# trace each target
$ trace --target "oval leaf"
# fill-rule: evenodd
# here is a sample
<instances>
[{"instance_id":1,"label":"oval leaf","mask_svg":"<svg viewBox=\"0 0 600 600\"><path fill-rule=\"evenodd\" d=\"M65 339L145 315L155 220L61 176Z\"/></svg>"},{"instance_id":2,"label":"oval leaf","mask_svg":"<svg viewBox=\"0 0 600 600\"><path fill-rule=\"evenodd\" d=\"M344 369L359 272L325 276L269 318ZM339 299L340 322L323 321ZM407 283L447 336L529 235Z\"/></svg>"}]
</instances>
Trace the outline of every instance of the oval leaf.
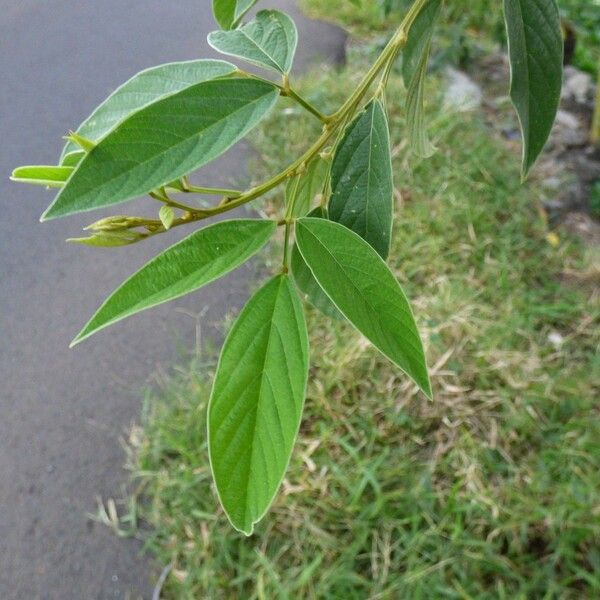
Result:
<instances>
[{"instance_id":1,"label":"oval leaf","mask_svg":"<svg viewBox=\"0 0 600 600\"><path fill-rule=\"evenodd\" d=\"M154 103L130 116L100 141L96 147L85 156L63 189L42 217L46 220L116 204L140 196L183 176L219 156L245 135L267 114L277 100L278 90L268 83L246 78L216 79L198 84Z\"/></svg>"},{"instance_id":2,"label":"oval leaf","mask_svg":"<svg viewBox=\"0 0 600 600\"><path fill-rule=\"evenodd\" d=\"M291 70L298 39L297 29L292 19L284 13L274 10L263 10L258 13L254 19L240 28L227 31L216 31L209 34L208 41L213 48L224 54L237 57L255 65L286 74Z\"/></svg>"},{"instance_id":3,"label":"oval leaf","mask_svg":"<svg viewBox=\"0 0 600 600\"><path fill-rule=\"evenodd\" d=\"M559 12L555 0L504 0L505 21L508 36L511 71L511 98L518 114L523 140L523 153L522 171L525 176L533 165L541 152L549 136L559 106L562 82L563 54L563 42Z\"/></svg>"},{"instance_id":4,"label":"oval leaf","mask_svg":"<svg viewBox=\"0 0 600 600\"><path fill-rule=\"evenodd\" d=\"M298 288L312 305L325 315L335 319L339 319L344 318L319 285L298 249L297 244L294 244L291 257L291 268L295 282ZM307 216L317 218L327 219L326 211L319 207L309 213Z\"/></svg>"},{"instance_id":5,"label":"oval leaf","mask_svg":"<svg viewBox=\"0 0 600 600\"><path fill-rule=\"evenodd\" d=\"M237 69L233 64L219 60L196 60L165 64L141 71L117 89L101 104L93 112L76 130L77 134L96 142L128 116L146 106L156 101L199 83L227 75L232 73ZM79 150L79 146L70 141L64 148L61 157L61 164L65 159L66 155Z\"/></svg>"},{"instance_id":6,"label":"oval leaf","mask_svg":"<svg viewBox=\"0 0 600 600\"><path fill-rule=\"evenodd\" d=\"M213 0L213 13L217 22L222 29L227 30L232 29L251 8L256 4L257 0Z\"/></svg>"},{"instance_id":7,"label":"oval leaf","mask_svg":"<svg viewBox=\"0 0 600 600\"><path fill-rule=\"evenodd\" d=\"M219 361L208 410L208 431L210 462L220 501L233 526L247 535L252 534L254 526L268 510L284 477L299 429L303 407L309 366L307 330L301 305L288 276L281 275L271 281L255 294L240 314L226 340Z\"/></svg>"},{"instance_id":8,"label":"oval leaf","mask_svg":"<svg viewBox=\"0 0 600 600\"><path fill-rule=\"evenodd\" d=\"M274 233L276 226L273 221L244 219L220 222L197 231L160 254L122 284L103 304L88 323L72 342L72 346L111 324L139 312L192 292L228 273L242 264L262 248Z\"/></svg>"},{"instance_id":9,"label":"oval leaf","mask_svg":"<svg viewBox=\"0 0 600 600\"><path fill-rule=\"evenodd\" d=\"M385 355L413 379L425 394L431 398L432 393L422 344L410 306L398 282L385 263L373 248L358 235L338 223L319 219L305 217L297 222L296 233L297 245L317 281L343 315Z\"/></svg>"},{"instance_id":10,"label":"oval leaf","mask_svg":"<svg viewBox=\"0 0 600 600\"><path fill-rule=\"evenodd\" d=\"M331 182L332 194L329 203L329 218L344 225L355 232L372 245L384 259L388 257L390 245L393 216L393 182L388 124L384 109L379 101L373 101L354 121L348 128L342 140L336 149L331 172Z\"/></svg>"},{"instance_id":11,"label":"oval leaf","mask_svg":"<svg viewBox=\"0 0 600 600\"><path fill-rule=\"evenodd\" d=\"M23 166L15 169L12 174L10 179L15 182L22 183L26 183L50 187L55 187L59 188L63 186L74 170L72 167L58 166Z\"/></svg>"}]
</instances>

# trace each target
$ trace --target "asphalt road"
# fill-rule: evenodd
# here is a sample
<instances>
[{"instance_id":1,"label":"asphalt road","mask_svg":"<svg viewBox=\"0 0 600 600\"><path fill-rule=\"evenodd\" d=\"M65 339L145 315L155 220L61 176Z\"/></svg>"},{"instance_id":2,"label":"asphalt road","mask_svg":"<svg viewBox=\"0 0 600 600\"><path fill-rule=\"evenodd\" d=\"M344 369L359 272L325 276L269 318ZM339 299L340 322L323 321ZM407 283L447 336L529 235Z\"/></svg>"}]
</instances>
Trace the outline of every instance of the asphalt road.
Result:
<instances>
[{"instance_id":1,"label":"asphalt road","mask_svg":"<svg viewBox=\"0 0 600 600\"><path fill-rule=\"evenodd\" d=\"M126 480L119 438L139 412L141 390L159 364L166 367L177 357L178 342L191 346L196 321L176 310L181 307L195 314L203 313L204 335L215 336L214 327L228 308L238 306L247 298L249 267L185 299L139 316L113 327L71 351L67 344L108 293L159 250L177 239L179 231L127 249L96 250L70 246L62 242L90 221L90 215L39 225L39 216L53 196L43 189L11 184L7 179L12 167L23 164L51 164L57 160L63 134L75 126L118 84L139 70L160 63L213 55L205 41L207 32L214 28L208 0L137 0L126 3L114 0L18 0L0 0L0 280L0 596L1 600L150 598L157 567L141 555L138 542L118 539L104 526L92 523L85 515L96 511L96 497L118 497ZM343 57L343 35L332 27L299 19L301 43L297 62L302 65L318 56L330 61ZM201 173L203 184L231 185L230 172L243 180L248 150L240 147ZM291 0L262 2L290 10Z\"/></svg>"}]
</instances>

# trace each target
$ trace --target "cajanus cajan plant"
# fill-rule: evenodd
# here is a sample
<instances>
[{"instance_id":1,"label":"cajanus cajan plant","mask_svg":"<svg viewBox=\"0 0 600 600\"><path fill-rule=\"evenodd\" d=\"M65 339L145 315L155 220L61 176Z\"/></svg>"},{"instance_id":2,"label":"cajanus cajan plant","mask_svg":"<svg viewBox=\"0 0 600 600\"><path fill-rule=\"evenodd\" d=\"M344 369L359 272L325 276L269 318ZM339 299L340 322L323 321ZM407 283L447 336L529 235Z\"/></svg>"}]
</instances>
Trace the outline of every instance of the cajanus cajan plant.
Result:
<instances>
[{"instance_id":1,"label":"cajanus cajan plant","mask_svg":"<svg viewBox=\"0 0 600 600\"><path fill-rule=\"evenodd\" d=\"M156 218L117 215L90 224L89 236L69 241L100 247L117 247L139 242L181 226L191 226L246 205L281 185L285 191L280 213L274 220L256 218L224 220L201 228L163 252L123 283L104 303L76 337L73 344L126 317L201 288L243 264L267 244L280 226L285 238L281 268L247 303L226 338L217 368L208 410L209 457L220 501L234 527L248 535L268 509L284 477L301 421L309 366L309 346L302 301L308 301L333 318L345 318L431 398L432 393L422 342L407 298L386 263L390 245L394 206L390 143L386 110L386 84L396 61L401 55L406 94L407 137L415 153L424 159L436 151L428 138L423 109L426 77L435 24L444 14L443 0L414 0L391 39L351 94L334 114L324 114L295 91L290 76L297 43L297 31L292 18L276 10L262 10L250 19L246 16L257 0L213 0L213 13L221 29L210 34L208 40L215 50L270 72L267 79L222 60L197 60L162 65L137 74L108 97L77 129L68 135L57 166L28 166L15 169L12 179L59 189L58 195L41 217L43 221L119 204L147 194L157 206ZM503 0L511 67L511 96L517 111L523 136L523 176L527 174L545 144L558 107L562 76L562 34L555 0ZM321 133L300 156L289 156L289 167L246 191L193 186L187 175L216 158L240 140L272 110L280 97L290 98L322 123ZM503 10L499 3L490 3L490 10Z\"/></svg>"}]
</instances>

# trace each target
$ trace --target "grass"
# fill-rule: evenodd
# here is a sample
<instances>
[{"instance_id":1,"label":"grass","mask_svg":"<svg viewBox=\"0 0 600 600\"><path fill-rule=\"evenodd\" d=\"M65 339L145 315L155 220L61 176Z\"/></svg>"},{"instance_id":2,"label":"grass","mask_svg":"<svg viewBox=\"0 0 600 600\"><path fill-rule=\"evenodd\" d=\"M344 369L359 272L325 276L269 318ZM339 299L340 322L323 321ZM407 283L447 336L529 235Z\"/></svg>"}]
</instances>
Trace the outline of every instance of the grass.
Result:
<instances>
[{"instance_id":1,"label":"grass","mask_svg":"<svg viewBox=\"0 0 600 600\"><path fill-rule=\"evenodd\" d=\"M429 161L414 160L405 144L401 85L394 78L389 99L394 146L397 212L391 265L412 301L428 350L436 401L428 402L414 386L349 327L309 311L312 363L305 417L286 480L273 508L249 540L234 532L220 509L212 486L206 449L205 413L214 362L210 353L178 371L147 397L141 426L130 433L130 465L139 484L138 514L151 525L146 544L160 564L173 566L163 589L164 598L189 599L511 599L600 598L600 352L600 314L597 265L592 265L576 241L549 234L538 207L543 191L537 182L519 186L518 156L485 127L482 115L439 113L435 83L429 90L431 130L439 152ZM313 122L290 108L277 112L255 137L262 154L254 168L257 179L288 162L306 144ZM314 74L303 86L309 98L324 108L334 108L351 88L361 67L351 60L350 72ZM267 213L282 201L278 191L263 205Z\"/></svg>"}]
</instances>

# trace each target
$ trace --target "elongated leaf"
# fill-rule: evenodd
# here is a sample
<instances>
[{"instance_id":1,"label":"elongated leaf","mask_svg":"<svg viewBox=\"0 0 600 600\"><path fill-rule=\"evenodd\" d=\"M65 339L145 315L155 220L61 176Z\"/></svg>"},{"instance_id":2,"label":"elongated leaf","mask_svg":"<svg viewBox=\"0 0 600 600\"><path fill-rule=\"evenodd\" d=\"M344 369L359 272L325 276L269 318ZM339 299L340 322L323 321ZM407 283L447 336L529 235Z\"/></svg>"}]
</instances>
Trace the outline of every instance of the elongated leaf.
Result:
<instances>
[{"instance_id":1,"label":"elongated leaf","mask_svg":"<svg viewBox=\"0 0 600 600\"><path fill-rule=\"evenodd\" d=\"M297 287L311 304L325 315L335 319L340 319L344 318L317 282L299 250L296 244L294 244L291 257L291 268ZM307 216L316 218L327 219L326 211L319 207L311 211Z\"/></svg>"},{"instance_id":2,"label":"elongated leaf","mask_svg":"<svg viewBox=\"0 0 600 600\"><path fill-rule=\"evenodd\" d=\"M230 63L219 60L197 60L165 64L142 71L118 88L101 104L93 112L79 127L75 133L96 142L131 114L156 101L181 91L196 84L233 73L237 68ZM79 151L79 147L70 141L64 148L61 157L63 164L67 154Z\"/></svg>"},{"instance_id":3,"label":"elongated leaf","mask_svg":"<svg viewBox=\"0 0 600 600\"><path fill-rule=\"evenodd\" d=\"M338 223L319 219L304 217L297 222L296 233L297 245L317 281L343 315L385 355L414 380L428 397L432 395L430 383L422 344L410 306L399 284L385 263L373 248L358 235Z\"/></svg>"},{"instance_id":4,"label":"elongated leaf","mask_svg":"<svg viewBox=\"0 0 600 600\"><path fill-rule=\"evenodd\" d=\"M286 185L285 200L287 206L294 201L294 209L291 216L295 217L304 216L310 211L312 203L319 194L323 193L324 186L330 167L330 162L324 160L318 157L309 164L305 172L289 179Z\"/></svg>"},{"instance_id":5,"label":"elongated leaf","mask_svg":"<svg viewBox=\"0 0 600 600\"><path fill-rule=\"evenodd\" d=\"M208 41L213 48L224 54L237 57L255 65L286 74L291 70L298 39L297 29L292 19L284 13L274 10L264 10L259 12L253 20L240 28L227 31L215 31L209 34Z\"/></svg>"},{"instance_id":6,"label":"elongated leaf","mask_svg":"<svg viewBox=\"0 0 600 600\"><path fill-rule=\"evenodd\" d=\"M407 119L409 139L413 151L422 158L426 158L432 155L435 150L428 137L424 120L424 90L434 29L442 4L441 0L430 0L417 17L409 31L407 43L403 53L403 77L407 92Z\"/></svg>"},{"instance_id":7,"label":"elongated leaf","mask_svg":"<svg viewBox=\"0 0 600 600\"><path fill-rule=\"evenodd\" d=\"M355 120L348 128L335 153L331 173L332 194L329 204L329 218L344 225L358 234L371 244L384 259L388 257L390 245L393 216L393 183L388 125L384 109L379 101L373 101Z\"/></svg>"},{"instance_id":8,"label":"elongated leaf","mask_svg":"<svg viewBox=\"0 0 600 600\"><path fill-rule=\"evenodd\" d=\"M208 411L208 434L211 466L220 500L233 526L248 535L270 506L284 477L301 421L308 373L308 339L302 307L288 276L282 275L272 280L255 294L240 314L225 342L218 365Z\"/></svg>"},{"instance_id":9,"label":"elongated leaf","mask_svg":"<svg viewBox=\"0 0 600 600\"><path fill-rule=\"evenodd\" d=\"M11 176L11 180L17 182L59 188L63 186L73 171L73 167L53 166L23 166L15 169Z\"/></svg>"},{"instance_id":10,"label":"elongated leaf","mask_svg":"<svg viewBox=\"0 0 600 600\"><path fill-rule=\"evenodd\" d=\"M522 171L524 176L528 173L543 149L551 130L559 106L562 82L563 54L563 44L559 12L555 0L504 0L505 19L509 43L509 50L511 69L511 99L518 113L523 139L523 152Z\"/></svg>"},{"instance_id":11,"label":"elongated leaf","mask_svg":"<svg viewBox=\"0 0 600 600\"><path fill-rule=\"evenodd\" d=\"M197 231L160 254L122 284L103 304L74 340L72 346L107 326L134 314L194 291L226 274L242 264L262 248L273 234L276 227L272 221L244 219L220 222Z\"/></svg>"},{"instance_id":12,"label":"elongated leaf","mask_svg":"<svg viewBox=\"0 0 600 600\"><path fill-rule=\"evenodd\" d=\"M257 0L213 0L213 13L217 22L222 29L227 30L232 29L251 8L256 4Z\"/></svg>"},{"instance_id":13,"label":"elongated leaf","mask_svg":"<svg viewBox=\"0 0 600 600\"><path fill-rule=\"evenodd\" d=\"M144 194L166 184L215 159L245 135L266 115L276 102L278 90L268 83L246 78L215 79L198 84L154 103L130 116L98 143L96 147L85 156L63 189L41 219L46 220L116 204Z\"/></svg>"}]
</instances>

